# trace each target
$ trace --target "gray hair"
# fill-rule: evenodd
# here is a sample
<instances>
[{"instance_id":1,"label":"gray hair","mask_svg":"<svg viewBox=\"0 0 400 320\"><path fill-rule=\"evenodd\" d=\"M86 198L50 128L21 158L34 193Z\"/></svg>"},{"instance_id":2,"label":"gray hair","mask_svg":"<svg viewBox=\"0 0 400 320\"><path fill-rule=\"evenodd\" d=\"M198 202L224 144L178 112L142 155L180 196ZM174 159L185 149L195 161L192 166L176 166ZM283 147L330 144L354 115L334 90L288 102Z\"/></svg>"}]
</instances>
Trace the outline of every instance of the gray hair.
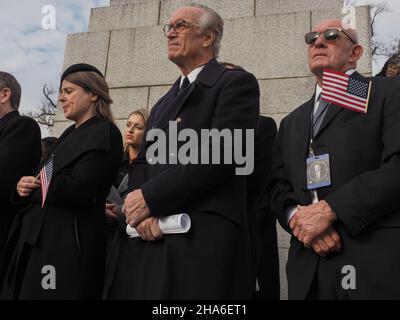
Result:
<instances>
[{"instance_id":1,"label":"gray hair","mask_svg":"<svg viewBox=\"0 0 400 320\"><path fill-rule=\"evenodd\" d=\"M400 67L400 55L394 55L388 59L388 64L392 64L399 65Z\"/></svg>"},{"instance_id":2,"label":"gray hair","mask_svg":"<svg viewBox=\"0 0 400 320\"><path fill-rule=\"evenodd\" d=\"M224 22L220 15L215 11L209 7L201 4L195 3L184 4L185 7L193 7L198 8L203 10L204 12L199 22L200 23L201 31L204 33L209 30L212 30L215 34L215 40L213 44L213 48L214 58L218 58L221 45L221 41L223 36Z\"/></svg>"},{"instance_id":3,"label":"gray hair","mask_svg":"<svg viewBox=\"0 0 400 320\"><path fill-rule=\"evenodd\" d=\"M15 110L18 110L20 104L21 96L21 87L19 83L15 78L15 77L10 74L6 72L0 71L0 90L2 90L6 88L10 89L11 93L10 103L12 108Z\"/></svg>"}]
</instances>

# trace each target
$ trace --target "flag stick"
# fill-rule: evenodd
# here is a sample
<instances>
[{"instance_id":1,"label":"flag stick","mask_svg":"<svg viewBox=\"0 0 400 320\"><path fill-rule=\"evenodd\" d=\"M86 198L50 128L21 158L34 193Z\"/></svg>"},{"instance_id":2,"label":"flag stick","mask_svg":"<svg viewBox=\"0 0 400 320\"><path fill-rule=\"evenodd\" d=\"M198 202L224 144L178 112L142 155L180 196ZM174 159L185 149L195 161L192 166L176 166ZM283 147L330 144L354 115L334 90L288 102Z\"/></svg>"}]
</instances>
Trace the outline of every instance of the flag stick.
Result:
<instances>
[{"instance_id":1,"label":"flag stick","mask_svg":"<svg viewBox=\"0 0 400 320\"><path fill-rule=\"evenodd\" d=\"M368 91L367 102L366 106L365 113L367 113L369 104L370 93L372 85L372 81L369 81L369 87Z\"/></svg>"}]
</instances>

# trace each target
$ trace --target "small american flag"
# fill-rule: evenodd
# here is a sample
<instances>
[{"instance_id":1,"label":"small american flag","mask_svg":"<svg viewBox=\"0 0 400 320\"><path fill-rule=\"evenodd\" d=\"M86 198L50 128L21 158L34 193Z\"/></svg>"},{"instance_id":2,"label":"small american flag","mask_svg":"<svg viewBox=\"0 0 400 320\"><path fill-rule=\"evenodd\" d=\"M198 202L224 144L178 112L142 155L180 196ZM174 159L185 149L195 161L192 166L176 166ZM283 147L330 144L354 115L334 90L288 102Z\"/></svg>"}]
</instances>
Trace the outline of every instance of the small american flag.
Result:
<instances>
[{"instance_id":1,"label":"small american flag","mask_svg":"<svg viewBox=\"0 0 400 320\"><path fill-rule=\"evenodd\" d=\"M356 79L346 74L325 69L323 74L322 91L321 99L354 111L362 113L367 113L369 96L372 82L360 79Z\"/></svg>"},{"instance_id":2,"label":"small american flag","mask_svg":"<svg viewBox=\"0 0 400 320\"><path fill-rule=\"evenodd\" d=\"M40 172L41 187L42 195L42 207L43 209L44 205L48 190L50 182L52 177L53 171L53 154L48 160Z\"/></svg>"}]
</instances>

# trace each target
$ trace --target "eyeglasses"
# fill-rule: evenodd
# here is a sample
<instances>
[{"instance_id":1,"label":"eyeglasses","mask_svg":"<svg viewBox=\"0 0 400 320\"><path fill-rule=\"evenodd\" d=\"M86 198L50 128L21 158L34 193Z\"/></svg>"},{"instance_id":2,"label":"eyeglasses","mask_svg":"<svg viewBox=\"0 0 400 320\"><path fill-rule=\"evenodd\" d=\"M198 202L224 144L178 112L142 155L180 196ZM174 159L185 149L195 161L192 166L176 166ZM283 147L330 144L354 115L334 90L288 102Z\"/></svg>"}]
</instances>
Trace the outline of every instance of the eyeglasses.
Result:
<instances>
[{"instance_id":1,"label":"eyeglasses","mask_svg":"<svg viewBox=\"0 0 400 320\"><path fill-rule=\"evenodd\" d=\"M163 31L165 36L167 36L169 32L173 29L176 33L184 33L184 31L192 27L200 27L200 25L183 20L179 20L173 24L168 24L164 26Z\"/></svg>"},{"instance_id":2,"label":"eyeglasses","mask_svg":"<svg viewBox=\"0 0 400 320\"><path fill-rule=\"evenodd\" d=\"M322 34L325 40L336 40L341 32L354 44L358 44L341 28L332 28L324 31ZM321 34L320 32L313 31L308 33L305 36L305 40L306 44L310 45L314 43L319 37Z\"/></svg>"}]
</instances>

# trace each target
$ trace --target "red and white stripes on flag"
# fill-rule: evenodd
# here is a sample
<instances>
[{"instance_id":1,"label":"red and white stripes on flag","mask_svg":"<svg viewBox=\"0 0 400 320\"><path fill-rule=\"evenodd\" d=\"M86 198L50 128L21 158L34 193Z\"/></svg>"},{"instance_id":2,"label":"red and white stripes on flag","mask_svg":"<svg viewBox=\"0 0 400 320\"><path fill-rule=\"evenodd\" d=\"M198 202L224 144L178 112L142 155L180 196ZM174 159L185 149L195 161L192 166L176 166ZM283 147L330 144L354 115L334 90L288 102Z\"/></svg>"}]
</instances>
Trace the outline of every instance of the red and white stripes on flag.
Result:
<instances>
[{"instance_id":1,"label":"red and white stripes on flag","mask_svg":"<svg viewBox=\"0 0 400 320\"><path fill-rule=\"evenodd\" d=\"M53 156L51 156L43 167L40 172L41 187L42 197L42 207L43 209L48 190L50 182L52 177L53 171L53 164L54 166L53 160Z\"/></svg>"},{"instance_id":2,"label":"red and white stripes on flag","mask_svg":"<svg viewBox=\"0 0 400 320\"><path fill-rule=\"evenodd\" d=\"M339 106L361 113L367 113L369 96L371 86L371 82L362 79L358 79L343 73L325 69L323 74L322 91L321 99Z\"/></svg>"}]
</instances>

